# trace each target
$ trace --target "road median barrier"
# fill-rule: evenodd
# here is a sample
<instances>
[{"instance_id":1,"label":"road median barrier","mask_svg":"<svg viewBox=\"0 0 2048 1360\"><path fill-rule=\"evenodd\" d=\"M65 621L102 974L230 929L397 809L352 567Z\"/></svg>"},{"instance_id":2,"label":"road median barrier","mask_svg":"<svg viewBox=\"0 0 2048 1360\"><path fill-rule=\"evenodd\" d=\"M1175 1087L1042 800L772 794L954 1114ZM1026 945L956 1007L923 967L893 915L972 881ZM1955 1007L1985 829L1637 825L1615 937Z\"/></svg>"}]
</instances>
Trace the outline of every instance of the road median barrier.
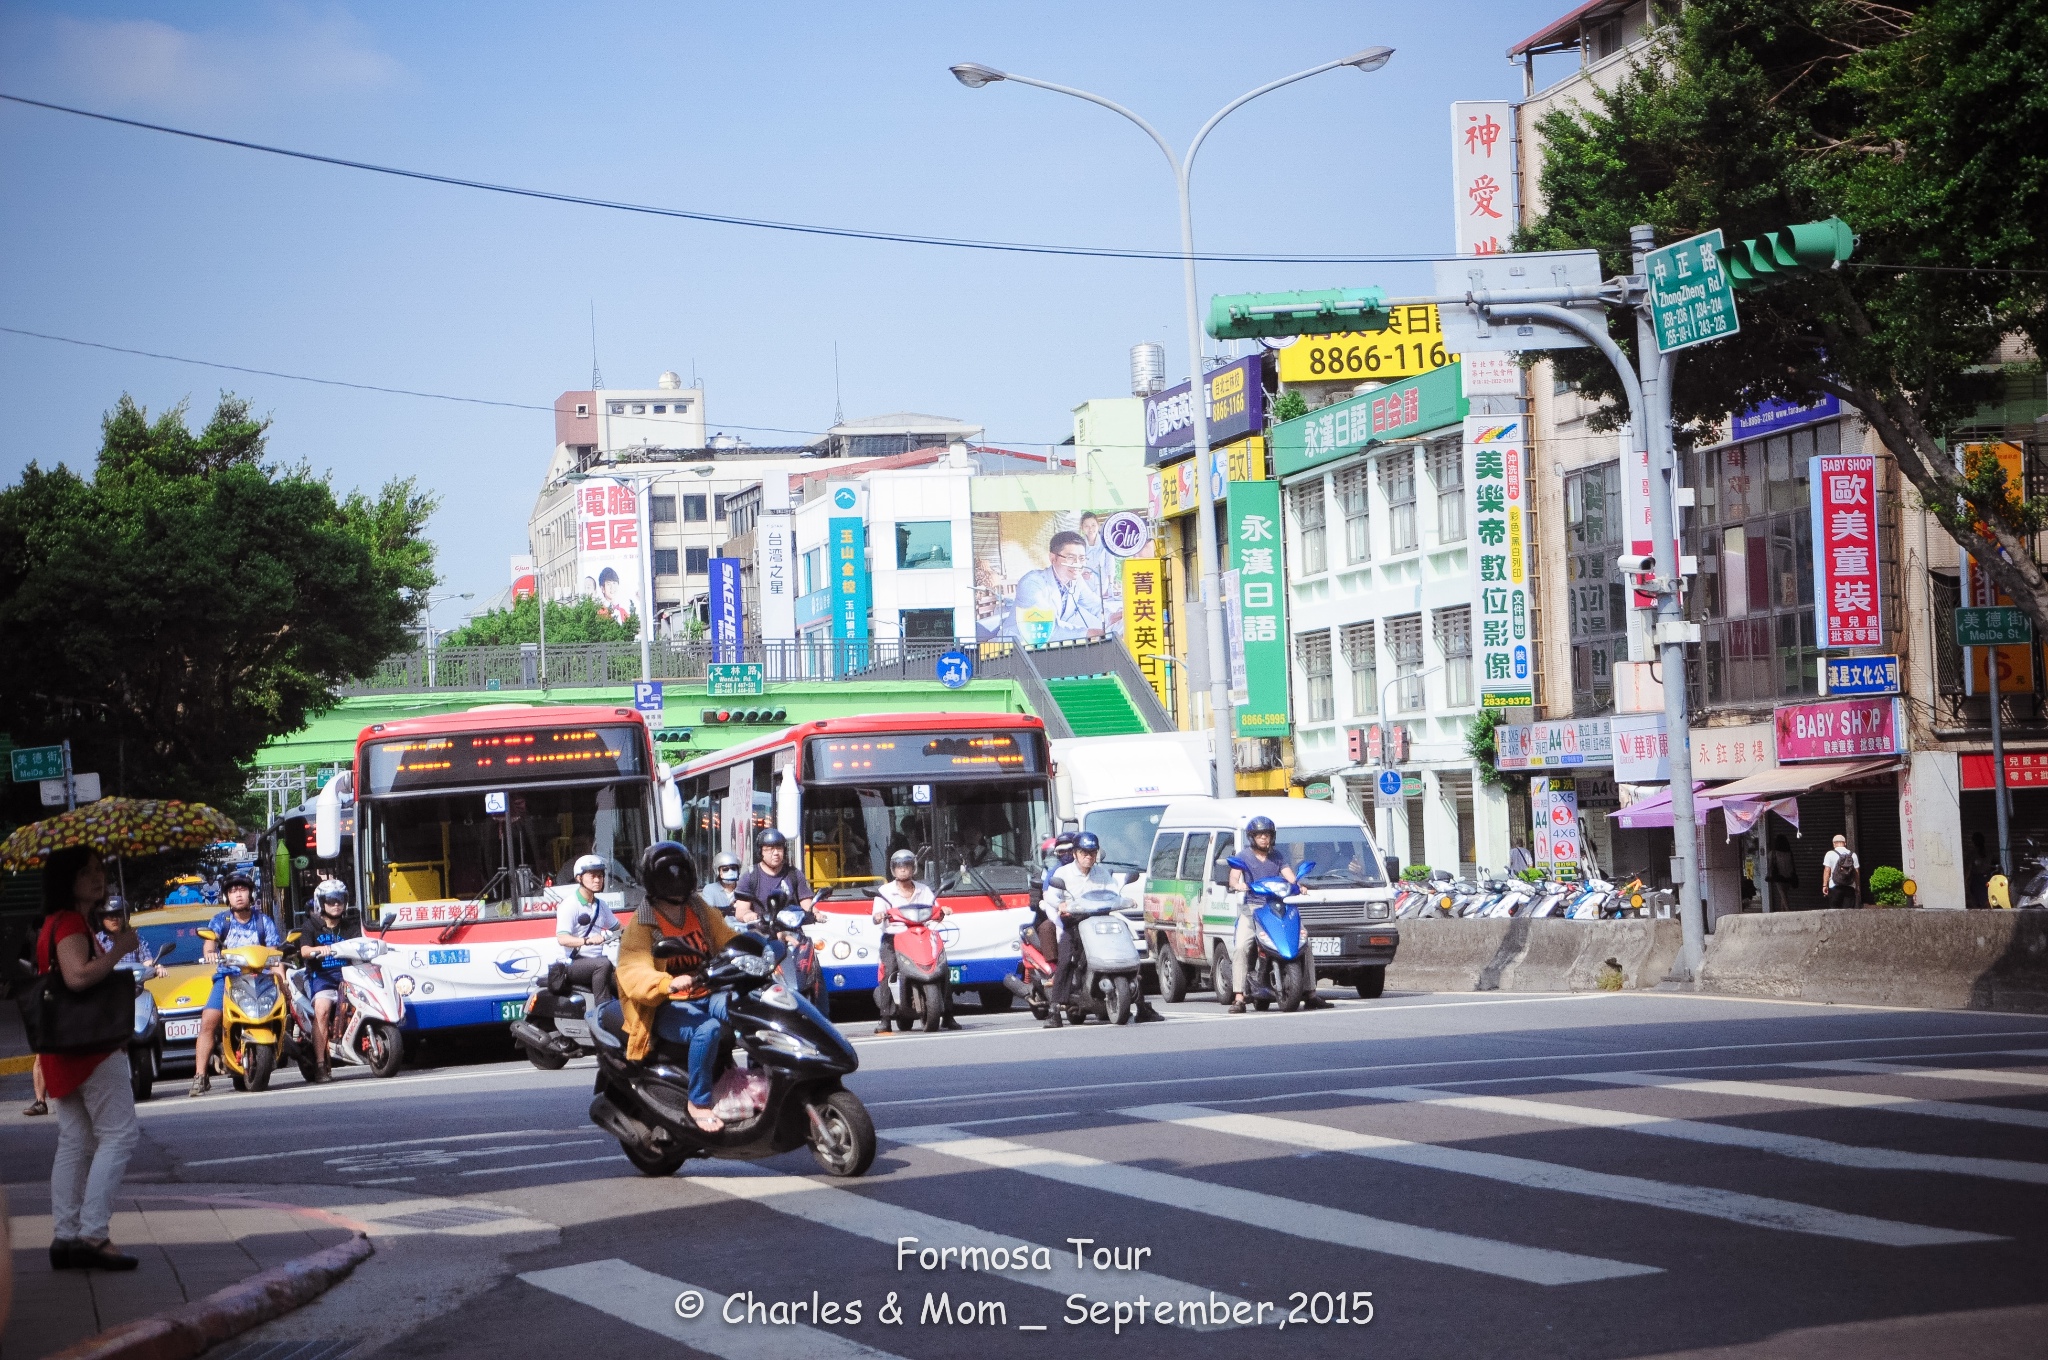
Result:
<instances>
[{"instance_id":1,"label":"road median barrier","mask_svg":"<svg viewBox=\"0 0 2048 1360\"><path fill-rule=\"evenodd\" d=\"M1862 909L1724 916L1709 937L1698 989L1702 991L1812 1001L2048 1013L2048 912L1899 909Z\"/></svg>"},{"instance_id":2,"label":"road median barrier","mask_svg":"<svg viewBox=\"0 0 2048 1360\"><path fill-rule=\"evenodd\" d=\"M1388 986L1406 990L1459 991L1560 992L1616 989L1644 989L1656 986L1671 971L1681 939L1677 922L1638 919L1597 921L1514 918L1422 919L1401 920L1401 947L1387 974Z\"/></svg>"}]
</instances>

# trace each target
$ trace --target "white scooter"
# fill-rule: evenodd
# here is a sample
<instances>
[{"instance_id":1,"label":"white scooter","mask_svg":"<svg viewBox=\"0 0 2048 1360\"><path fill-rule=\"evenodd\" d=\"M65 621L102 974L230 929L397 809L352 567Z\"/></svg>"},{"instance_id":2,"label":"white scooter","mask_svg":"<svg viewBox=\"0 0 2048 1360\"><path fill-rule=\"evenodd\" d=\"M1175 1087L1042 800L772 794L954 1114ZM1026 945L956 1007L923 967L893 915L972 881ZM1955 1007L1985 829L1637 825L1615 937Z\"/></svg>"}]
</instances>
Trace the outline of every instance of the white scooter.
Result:
<instances>
[{"instance_id":1,"label":"white scooter","mask_svg":"<svg viewBox=\"0 0 2048 1360\"><path fill-rule=\"evenodd\" d=\"M352 1064L365 1066L379 1078L394 1076L403 1064L404 1047L400 1026L412 980L390 974L375 961L397 948L374 937L367 936L346 940L332 946L333 956L344 960L338 1000L328 1018L328 1055L330 1064ZM317 1073L313 1001L308 989L308 970L302 966L289 973L290 1038L296 1062L305 1081L315 1081Z\"/></svg>"}]
</instances>

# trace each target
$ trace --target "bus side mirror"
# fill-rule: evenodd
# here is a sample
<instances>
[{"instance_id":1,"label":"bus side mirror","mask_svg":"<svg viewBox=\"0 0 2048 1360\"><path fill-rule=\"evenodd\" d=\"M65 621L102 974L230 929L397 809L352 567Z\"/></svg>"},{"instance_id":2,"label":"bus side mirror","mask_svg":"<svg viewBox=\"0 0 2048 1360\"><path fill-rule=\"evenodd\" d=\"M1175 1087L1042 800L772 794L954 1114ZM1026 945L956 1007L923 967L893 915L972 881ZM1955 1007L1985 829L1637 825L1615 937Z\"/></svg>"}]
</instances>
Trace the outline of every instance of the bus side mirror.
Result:
<instances>
[{"instance_id":1,"label":"bus side mirror","mask_svg":"<svg viewBox=\"0 0 2048 1360\"><path fill-rule=\"evenodd\" d=\"M340 852L341 805L343 798L352 795L352 773L345 770L336 774L321 790L316 800L315 855L321 859L335 859Z\"/></svg>"},{"instance_id":2,"label":"bus side mirror","mask_svg":"<svg viewBox=\"0 0 2048 1360\"><path fill-rule=\"evenodd\" d=\"M657 794L659 813L663 827L668 831L678 831L684 827L685 819L680 792L673 768L661 763L657 768Z\"/></svg>"}]
</instances>

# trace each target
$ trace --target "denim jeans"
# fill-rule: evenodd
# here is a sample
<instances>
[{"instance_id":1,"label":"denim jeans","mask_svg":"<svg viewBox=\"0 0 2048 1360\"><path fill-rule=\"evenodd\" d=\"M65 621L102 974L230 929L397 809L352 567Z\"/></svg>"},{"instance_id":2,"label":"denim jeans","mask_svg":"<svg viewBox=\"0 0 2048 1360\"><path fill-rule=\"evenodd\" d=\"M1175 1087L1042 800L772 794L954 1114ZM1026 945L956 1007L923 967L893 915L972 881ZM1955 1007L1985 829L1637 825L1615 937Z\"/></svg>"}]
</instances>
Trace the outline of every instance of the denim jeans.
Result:
<instances>
[{"instance_id":1,"label":"denim jeans","mask_svg":"<svg viewBox=\"0 0 2048 1360\"><path fill-rule=\"evenodd\" d=\"M699 1000L670 1002L670 1013L677 1028L689 1030L689 1098L692 1104L706 1110L715 1103L713 1093L715 1069L728 1032L727 1011L728 993L721 991Z\"/></svg>"},{"instance_id":2,"label":"denim jeans","mask_svg":"<svg viewBox=\"0 0 2048 1360\"><path fill-rule=\"evenodd\" d=\"M53 1240L106 1241L114 1197L139 1136L127 1050L123 1048L106 1057L80 1087L55 1102L59 1137L51 1175Z\"/></svg>"}]
</instances>

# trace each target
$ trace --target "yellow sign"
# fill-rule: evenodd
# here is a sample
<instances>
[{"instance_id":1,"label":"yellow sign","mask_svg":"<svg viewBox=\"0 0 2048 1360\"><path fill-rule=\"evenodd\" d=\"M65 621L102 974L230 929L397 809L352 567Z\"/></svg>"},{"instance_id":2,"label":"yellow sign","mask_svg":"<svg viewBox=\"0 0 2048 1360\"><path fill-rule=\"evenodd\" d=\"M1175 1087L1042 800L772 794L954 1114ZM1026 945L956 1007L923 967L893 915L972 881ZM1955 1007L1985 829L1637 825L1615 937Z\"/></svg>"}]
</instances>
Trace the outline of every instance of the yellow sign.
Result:
<instances>
[{"instance_id":1,"label":"yellow sign","mask_svg":"<svg viewBox=\"0 0 2048 1360\"><path fill-rule=\"evenodd\" d=\"M1419 375L1455 361L1459 356L1445 349L1437 307L1425 305L1393 307L1386 331L1299 337L1294 343L1277 351L1279 381L1292 384L1349 380L1389 380Z\"/></svg>"},{"instance_id":2,"label":"yellow sign","mask_svg":"<svg viewBox=\"0 0 2048 1360\"><path fill-rule=\"evenodd\" d=\"M1158 470L1160 515L1170 517L1191 512L1199 507L1200 490L1195 480L1198 466L1196 460L1189 459ZM1217 471L1227 470L1227 482L1266 481L1266 446L1262 436L1250 436L1213 451L1212 466ZM1212 495L1220 501L1219 488L1212 482Z\"/></svg>"},{"instance_id":3,"label":"yellow sign","mask_svg":"<svg viewBox=\"0 0 2048 1360\"><path fill-rule=\"evenodd\" d=\"M1163 707L1171 712L1173 708L1169 687L1169 667L1162 657L1166 650L1164 615L1166 594L1162 559L1152 557L1137 557L1123 560L1124 643Z\"/></svg>"}]
</instances>

